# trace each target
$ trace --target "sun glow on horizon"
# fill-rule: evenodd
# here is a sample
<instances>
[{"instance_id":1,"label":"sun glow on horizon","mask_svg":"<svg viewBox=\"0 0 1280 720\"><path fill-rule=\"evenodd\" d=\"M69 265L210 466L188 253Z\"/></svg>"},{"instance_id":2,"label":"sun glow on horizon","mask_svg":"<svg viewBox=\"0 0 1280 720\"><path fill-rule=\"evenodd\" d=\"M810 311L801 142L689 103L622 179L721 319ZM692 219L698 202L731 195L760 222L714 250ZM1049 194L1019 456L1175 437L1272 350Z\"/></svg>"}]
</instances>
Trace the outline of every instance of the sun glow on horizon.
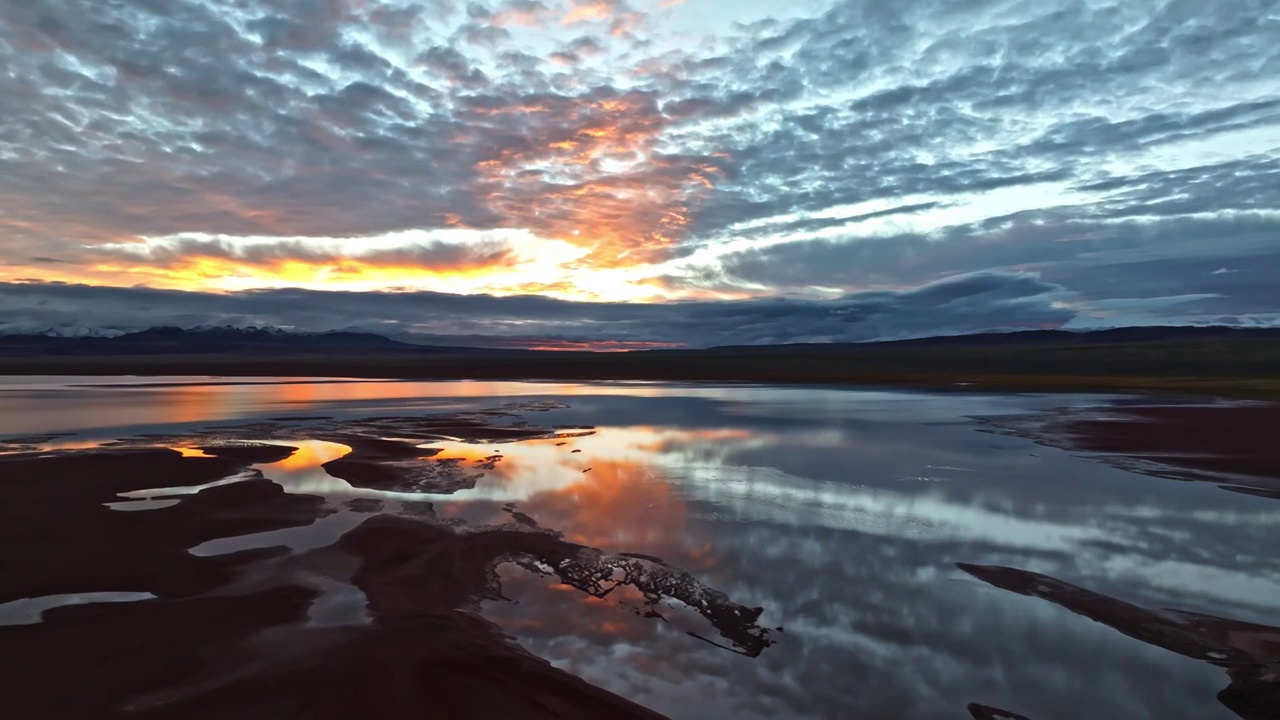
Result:
<instances>
[{"instance_id":1,"label":"sun glow on horizon","mask_svg":"<svg viewBox=\"0 0 1280 720\"><path fill-rule=\"evenodd\" d=\"M659 282L661 267L647 262L619 263L612 267L585 266L582 259L589 254L578 235L573 242L543 238L526 231L484 231L452 229L403 232L360 238L244 237L185 234L86 247L93 260L82 265L40 267L40 280L220 292L286 288L337 291L425 291L502 296L535 294L576 301L650 301L688 297L720 297L724 295L694 291L674 294ZM0 268L0 280L22 281L31 277L28 267Z\"/></svg>"}]
</instances>

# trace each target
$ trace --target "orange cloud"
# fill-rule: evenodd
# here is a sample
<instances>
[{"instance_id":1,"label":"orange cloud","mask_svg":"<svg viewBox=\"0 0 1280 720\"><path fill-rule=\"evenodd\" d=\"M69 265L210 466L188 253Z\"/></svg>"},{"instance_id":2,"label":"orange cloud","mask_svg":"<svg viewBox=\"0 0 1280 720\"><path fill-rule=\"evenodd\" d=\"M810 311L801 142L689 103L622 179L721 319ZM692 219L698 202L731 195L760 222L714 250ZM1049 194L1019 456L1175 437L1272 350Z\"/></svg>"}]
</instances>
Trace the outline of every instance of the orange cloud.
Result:
<instances>
[{"instance_id":1,"label":"orange cloud","mask_svg":"<svg viewBox=\"0 0 1280 720\"><path fill-rule=\"evenodd\" d=\"M545 23L547 15L547 8L539 3L524 3L518 6L508 7L493 15L490 21L493 25L501 27L513 26L520 27L536 27Z\"/></svg>"},{"instance_id":2,"label":"orange cloud","mask_svg":"<svg viewBox=\"0 0 1280 720\"><path fill-rule=\"evenodd\" d=\"M705 555L707 542L704 538L691 544L686 529L688 510L685 502L668 483L653 481L656 468L630 459L593 456L580 462L591 465L589 473L579 471L579 480L557 490L537 494L520 504L522 510L539 521L564 533L570 541L611 551L637 550L684 563L693 555L711 564L715 562ZM517 458L510 458L498 464L498 472L514 477L523 470Z\"/></svg>"},{"instance_id":3,"label":"orange cloud","mask_svg":"<svg viewBox=\"0 0 1280 720\"><path fill-rule=\"evenodd\" d=\"M474 278L497 272L511 272L524 261L506 243L480 239L471 243L428 241L367 247L368 239L235 239L205 236L182 236L160 240L106 244L90 248L90 259L76 268L78 276L84 273L122 277L147 277L146 285L175 288L297 285L314 287L331 285L392 287L420 280Z\"/></svg>"},{"instance_id":4,"label":"orange cloud","mask_svg":"<svg viewBox=\"0 0 1280 720\"><path fill-rule=\"evenodd\" d=\"M561 19L561 25L569 25L586 21L607 19L615 9L612 3L601 0L587 0L583 2L577 2Z\"/></svg>"},{"instance_id":5,"label":"orange cloud","mask_svg":"<svg viewBox=\"0 0 1280 720\"><path fill-rule=\"evenodd\" d=\"M561 18L560 23L565 26L586 22L596 22L609 21L609 31L612 36L626 36L645 19L645 14L631 10L625 0L574 0L568 10Z\"/></svg>"},{"instance_id":6,"label":"orange cloud","mask_svg":"<svg viewBox=\"0 0 1280 720\"><path fill-rule=\"evenodd\" d=\"M495 256L442 264L417 256L367 253L237 254L217 250L129 255L94 248L143 244L141 235L172 237L188 232L216 232L240 238L276 238L283 249L296 237L316 242L336 210L307 201L305 194L240 194L236 186L197 183L159 163L146 166L157 182L185 190L175 197L140 194L120 206L115 222L89 223L71 213L48 213L41 221L7 218L4 224L12 241L55 235L74 238L76 246L49 252L56 257L0 265L0 279L35 278L120 285L229 290L286 286L374 289L427 283L445 292L535 292L573 299L641 300L706 294L704 290L674 289L646 281L689 233L691 219L699 204L714 192L724 165L719 158L682 155L664 145L674 122L661 111L657 93L595 87L578 94L531 93L523 97L459 95L459 111L446 136L461 149L454 203L430 205L408 220L398 216L368 233L393 233L407 223L422 228L526 230L538 240L558 241L561 251L527 253L518 260ZM492 21L497 24L551 25L598 21L600 31L625 32L645 16L630 8L655 9L659 0L627 3L616 0L574 0L558 2L513 2ZM348 133L350 118L327 108L300 118L299 134L319 146L344 154L363 152ZM547 60L575 68L579 58L606 51L597 41L580 38ZM563 70L564 88L593 82ZM301 178L324 171L301 162L295 173ZM363 233L363 217L351 232Z\"/></svg>"},{"instance_id":7,"label":"orange cloud","mask_svg":"<svg viewBox=\"0 0 1280 720\"><path fill-rule=\"evenodd\" d=\"M337 261L277 260L261 262L239 259L193 256L163 264L110 262L101 262L70 274L68 279L82 280L87 277L120 284L143 284L156 288L187 289L194 287L211 287L220 288L297 286L302 287L355 287L388 289L429 280L473 280L482 279L501 267L493 264L477 263L441 267L395 264L350 258Z\"/></svg>"},{"instance_id":8,"label":"orange cloud","mask_svg":"<svg viewBox=\"0 0 1280 720\"><path fill-rule=\"evenodd\" d=\"M578 263L582 267L628 267L662 261L687 232L693 207L713 190L720 171L717 158L691 158L663 153L659 145L671 122L659 110L653 95L633 92L607 97L552 98L541 102L472 110L476 122L513 123L518 115L527 143L499 150L476 165L481 178L478 190L506 227L526 228L540 236L559 238L590 250Z\"/></svg>"}]
</instances>

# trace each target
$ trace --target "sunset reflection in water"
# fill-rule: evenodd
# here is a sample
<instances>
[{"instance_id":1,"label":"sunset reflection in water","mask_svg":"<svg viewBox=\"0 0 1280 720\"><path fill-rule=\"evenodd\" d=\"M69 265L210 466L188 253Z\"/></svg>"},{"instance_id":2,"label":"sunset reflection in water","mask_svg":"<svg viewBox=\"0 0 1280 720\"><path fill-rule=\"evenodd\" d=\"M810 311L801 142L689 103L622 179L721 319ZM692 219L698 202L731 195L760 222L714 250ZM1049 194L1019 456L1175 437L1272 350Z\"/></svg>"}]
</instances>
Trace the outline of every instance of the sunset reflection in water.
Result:
<instances>
[{"instance_id":1,"label":"sunset reflection in water","mask_svg":"<svg viewBox=\"0 0 1280 720\"><path fill-rule=\"evenodd\" d=\"M504 600L483 602L478 608L531 654L671 717L811 718L838 717L962 718L969 702L987 703L1043 720L1070 706L1082 717L1235 718L1216 698L1229 681L1220 667L1176 654L1046 601L985 583L959 567L998 566L1034 573L1143 608L1172 608L1275 627L1280 624L1280 559L1270 550L1280 522L1276 501L1223 490L1214 482L1184 483L1140 475L1017 437L995 434L973 417L1038 412L1069 404L1093 407L1118 401L1096 397L909 393L813 388L527 383L283 383L144 387L11 387L0 404L48 430L80 433L41 441L41 447L83 447L140 432L173 432L187 417L206 426L237 418L261 424L264 436L236 436L296 446L293 456L254 468L289 492L324 496L334 512L309 526L215 541L190 549L196 555L214 555L254 547L324 548L377 512L425 517L424 506L463 532L529 521L585 546L658 558L749 607L760 607L777 643L754 659L723 651L689 635L715 640L700 617L667 599L653 607L662 617L643 617L644 603L626 586L598 599L507 561L498 566ZM362 418L400 418L494 408L530 400L562 402L570 407L489 417L574 434L580 424L595 426L590 435L509 442L411 441L440 454L404 462L458 461L460 472L479 475L473 485L445 495L362 488L328 474L322 465L345 455L358 433L398 440ZM189 488L131 493L121 501L177 496ZM270 438L272 427L284 427L302 440ZM194 458L199 440L171 445Z\"/></svg>"},{"instance_id":2,"label":"sunset reflection in water","mask_svg":"<svg viewBox=\"0 0 1280 720\"><path fill-rule=\"evenodd\" d=\"M642 382L591 386L572 383L481 381L397 381L312 378L229 378L178 377L130 378L62 377L0 378L0 436L115 428L162 428L275 416L292 416L318 413L328 416L361 416L395 407L397 412L452 411L468 408L500 398L516 399L533 396L569 398L584 394L595 396L658 397L664 392L659 384ZM723 391L705 390L707 395Z\"/></svg>"},{"instance_id":3,"label":"sunset reflection in water","mask_svg":"<svg viewBox=\"0 0 1280 720\"><path fill-rule=\"evenodd\" d=\"M601 429L593 435L492 444L478 444L446 441L423 443L421 447L441 449L439 454L416 461L426 463L460 459L464 470L482 474L473 488L446 495L394 492L356 487L327 473L322 465L345 455L350 449L342 444L318 440L272 441L298 448L293 455L279 462L256 466L266 476L292 493L323 495L338 503L357 498L378 499L391 502L424 500L432 502L440 516L464 519L474 525L498 524L511 521L503 506L512 504L543 527L559 531L572 542L613 552L637 552L657 556L688 569L712 567L710 534L688 526L688 505L661 465L664 455L683 445L745 435L742 431L686 431L638 426ZM486 459L501 456L492 469L477 469ZM181 449L186 454L202 454L196 449Z\"/></svg>"}]
</instances>

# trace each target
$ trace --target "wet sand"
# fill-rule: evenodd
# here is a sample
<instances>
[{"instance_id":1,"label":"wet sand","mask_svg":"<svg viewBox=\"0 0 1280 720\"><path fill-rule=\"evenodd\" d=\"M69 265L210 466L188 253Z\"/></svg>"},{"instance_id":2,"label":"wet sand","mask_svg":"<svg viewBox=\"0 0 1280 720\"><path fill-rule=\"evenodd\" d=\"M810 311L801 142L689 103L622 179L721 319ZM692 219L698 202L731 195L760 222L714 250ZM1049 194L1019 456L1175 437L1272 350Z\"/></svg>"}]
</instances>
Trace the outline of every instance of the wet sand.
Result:
<instances>
[{"instance_id":1,"label":"wet sand","mask_svg":"<svg viewBox=\"0 0 1280 720\"><path fill-rule=\"evenodd\" d=\"M429 503L415 503L413 517L372 514L332 545L299 553L279 546L204 557L189 550L209 541L307 525L338 511L319 497L287 494L250 465L287 459L295 450L279 439L313 433L353 447L350 463L336 470L365 479L383 462L391 484L416 482L406 461L430 464L434 453L414 441L440 436L482 441L556 435L513 420L511 408L482 417L387 418L304 430L283 423L246 425L163 442L200 449L204 456L153 447L161 438L138 438L100 449L17 453L0 457L0 519L7 538L0 546L0 607L25 598L110 592L151 599L80 604L47 609L38 623L0 625L0 656L8 660L0 677L0 713L20 718L316 718L401 717L422 712L456 718L655 718L659 715L571 675L526 652L477 612L481 600L501 598L496 566L513 561L576 592L602 598L623 585L639 591L652 604L671 597L696 610L715 631L703 639L752 657L770 646L769 631L755 624L763 609L745 607L656 558L608 554L570 542L526 517L501 526L470 528L436 521ZM109 507L124 493L146 490L194 488L237 475L241 480L175 496L176 504L127 513ZM380 441L374 434L388 434L404 441ZM249 435L272 443L248 443Z\"/></svg>"},{"instance_id":2,"label":"wet sand","mask_svg":"<svg viewBox=\"0 0 1280 720\"><path fill-rule=\"evenodd\" d=\"M1218 482L1227 490L1280 499L1280 444L1276 438L1280 425L1280 404L1259 402L1222 402L1199 404L1124 404L1099 408L1074 408L1053 413L1009 418L992 418L987 421L1000 430L1033 439L1048 446L1098 455L1100 459L1127 470L1174 479Z\"/></svg>"}]
</instances>

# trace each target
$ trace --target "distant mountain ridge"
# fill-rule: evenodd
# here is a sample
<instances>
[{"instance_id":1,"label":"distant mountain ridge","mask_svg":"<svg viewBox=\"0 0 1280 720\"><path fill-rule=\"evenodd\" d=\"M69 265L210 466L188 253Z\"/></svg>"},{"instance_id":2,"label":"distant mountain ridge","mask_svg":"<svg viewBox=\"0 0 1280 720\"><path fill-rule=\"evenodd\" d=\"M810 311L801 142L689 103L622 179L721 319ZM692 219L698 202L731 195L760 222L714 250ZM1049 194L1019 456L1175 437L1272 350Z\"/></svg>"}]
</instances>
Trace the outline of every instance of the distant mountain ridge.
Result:
<instances>
[{"instance_id":1,"label":"distant mountain ridge","mask_svg":"<svg viewBox=\"0 0 1280 720\"><path fill-rule=\"evenodd\" d=\"M780 351L785 349L848 348L930 346L964 347L1030 345L1050 345L1055 343L1090 344L1117 343L1153 343L1239 337L1280 338L1280 328L1268 327L1241 327L1214 325L1210 326L1136 326L1087 330L1021 330L860 342L840 343L792 343L767 346L738 345L716 346L711 350L733 350L775 348Z\"/></svg>"},{"instance_id":2,"label":"distant mountain ridge","mask_svg":"<svg viewBox=\"0 0 1280 720\"><path fill-rule=\"evenodd\" d=\"M288 376L454 380L508 380L796 383L1002 389L1020 391L1127 391L1187 392L1280 399L1280 329L1213 327L1136 327L1087 332L1042 330L862 343L763 345L692 349L653 349L622 352L554 351L419 345L370 333L348 332L299 334L272 328L220 328L186 329L161 327L109 338L0 335L0 375L98 375L267 377Z\"/></svg>"},{"instance_id":3,"label":"distant mountain ridge","mask_svg":"<svg viewBox=\"0 0 1280 720\"><path fill-rule=\"evenodd\" d=\"M171 326L160 326L116 335L79 335L71 337L45 334L16 334L0 335L0 355L15 356L64 355L160 355L247 354L251 355L328 354L453 352L467 350L463 348L434 348L396 341L376 334L350 331L298 332L272 327L199 326L187 329Z\"/></svg>"},{"instance_id":4,"label":"distant mountain ridge","mask_svg":"<svg viewBox=\"0 0 1280 720\"><path fill-rule=\"evenodd\" d=\"M364 355L459 354L557 354L552 352L503 348L428 345L398 340L373 333L354 331L301 332L274 327L200 326L189 328L159 326L138 331L112 334L107 330L95 333L80 327L73 336L63 336L49 332L0 334L0 357L174 355L249 355L256 356L327 355L349 357ZM679 349L641 350L634 352L667 355L749 352L754 355L877 353L917 347L960 348L1048 347L1058 345L1147 344L1239 338L1280 338L1280 328L1240 328L1225 326L1144 326L1085 331L1057 330L1012 331L851 343L801 343L770 345L734 345Z\"/></svg>"}]
</instances>

